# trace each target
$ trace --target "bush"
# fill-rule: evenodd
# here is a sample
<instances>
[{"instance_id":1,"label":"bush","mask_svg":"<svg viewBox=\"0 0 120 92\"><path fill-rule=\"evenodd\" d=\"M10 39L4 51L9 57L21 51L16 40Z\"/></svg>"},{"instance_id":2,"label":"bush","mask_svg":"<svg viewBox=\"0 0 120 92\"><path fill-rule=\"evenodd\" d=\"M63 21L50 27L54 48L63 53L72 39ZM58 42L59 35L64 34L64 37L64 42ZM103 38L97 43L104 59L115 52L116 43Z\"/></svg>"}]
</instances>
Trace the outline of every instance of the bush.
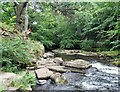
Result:
<instances>
[{"instance_id":1,"label":"bush","mask_svg":"<svg viewBox=\"0 0 120 92\"><path fill-rule=\"evenodd\" d=\"M85 50L91 50L94 46L95 43L94 40L84 40L80 43L80 47Z\"/></svg>"},{"instance_id":2,"label":"bush","mask_svg":"<svg viewBox=\"0 0 120 92\"><path fill-rule=\"evenodd\" d=\"M62 40L60 43L61 48L68 48L66 49L70 48L74 47L74 46L71 40L69 39L65 40Z\"/></svg>"},{"instance_id":3,"label":"bush","mask_svg":"<svg viewBox=\"0 0 120 92\"><path fill-rule=\"evenodd\" d=\"M4 38L0 39L3 41L0 41L2 54L1 61L2 65L2 69L8 71L13 71L13 72L17 71L17 69L25 68L27 64L31 64L33 59L35 58L39 58L43 53L44 52L44 48L43 45L42 45L39 43L35 41L33 41L29 39L26 41L25 41L19 37L14 38L16 39Z\"/></svg>"},{"instance_id":4,"label":"bush","mask_svg":"<svg viewBox=\"0 0 120 92\"><path fill-rule=\"evenodd\" d=\"M10 86L15 87L22 90L29 90L27 89L31 88L32 85L35 85L35 79L36 81L34 74L32 73L28 73L24 75L20 78L16 78L11 81Z\"/></svg>"}]
</instances>

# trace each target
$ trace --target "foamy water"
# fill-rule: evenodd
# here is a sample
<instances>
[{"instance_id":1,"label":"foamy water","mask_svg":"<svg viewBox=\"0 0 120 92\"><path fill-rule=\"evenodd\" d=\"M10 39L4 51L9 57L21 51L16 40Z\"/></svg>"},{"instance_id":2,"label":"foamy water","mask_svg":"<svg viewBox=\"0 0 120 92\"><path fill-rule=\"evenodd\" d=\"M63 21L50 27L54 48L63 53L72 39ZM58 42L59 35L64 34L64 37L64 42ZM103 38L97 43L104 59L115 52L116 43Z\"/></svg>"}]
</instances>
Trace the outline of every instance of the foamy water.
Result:
<instances>
[{"instance_id":1,"label":"foamy water","mask_svg":"<svg viewBox=\"0 0 120 92\"><path fill-rule=\"evenodd\" d=\"M90 65L93 65L91 66L97 68L98 70L104 72L112 74L117 74L118 75L120 71L119 71L118 67L113 67L104 65L100 63L94 63Z\"/></svg>"}]
</instances>

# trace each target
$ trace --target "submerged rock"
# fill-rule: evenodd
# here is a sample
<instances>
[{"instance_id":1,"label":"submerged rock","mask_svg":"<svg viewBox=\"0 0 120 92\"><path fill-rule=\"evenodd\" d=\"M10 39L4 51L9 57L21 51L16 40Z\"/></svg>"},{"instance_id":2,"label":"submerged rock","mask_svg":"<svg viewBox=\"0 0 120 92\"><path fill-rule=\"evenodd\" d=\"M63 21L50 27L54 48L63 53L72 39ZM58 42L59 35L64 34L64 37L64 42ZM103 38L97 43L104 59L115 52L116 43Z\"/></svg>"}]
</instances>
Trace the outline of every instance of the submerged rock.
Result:
<instances>
[{"instance_id":1,"label":"submerged rock","mask_svg":"<svg viewBox=\"0 0 120 92\"><path fill-rule=\"evenodd\" d=\"M90 63L84 60L80 59L75 59L77 60L72 60L64 63L64 66L76 68L81 69L86 69L90 67L91 67Z\"/></svg>"},{"instance_id":2,"label":"submerged rock","mask_svg":"<svg viewBox=\"0 0 120 92\"><path fill-rule=\"evenodd\" d=\"M53 71L60 72L60 73L71 72L80 73L84 74L86 72L84 70L72 68L63 66L49 66L48 68Z\"/></svg>"},{"instance_id":3,"label":"submerged rock","mask_svg":"<svg viewBox=\"0 0 120 92\"><path fill-rule=\"evenodd\" d=\"M67 83L67 79L64 77L66 76L64 76L60 73L54 73L56 74L52 74L50 77L55 83L59 84L63 84Z\"/></svg>"},{"instance_id":4,"label":"submerged rock","mask_svg":"<svg viewBox=\"0 0 120 92\"><path fill-rule=\"evenodd\" d=\"M35 70L36 76L38 79L47 79L54 73L47 68L43 68Z\"/></svg>"}]
</instances>

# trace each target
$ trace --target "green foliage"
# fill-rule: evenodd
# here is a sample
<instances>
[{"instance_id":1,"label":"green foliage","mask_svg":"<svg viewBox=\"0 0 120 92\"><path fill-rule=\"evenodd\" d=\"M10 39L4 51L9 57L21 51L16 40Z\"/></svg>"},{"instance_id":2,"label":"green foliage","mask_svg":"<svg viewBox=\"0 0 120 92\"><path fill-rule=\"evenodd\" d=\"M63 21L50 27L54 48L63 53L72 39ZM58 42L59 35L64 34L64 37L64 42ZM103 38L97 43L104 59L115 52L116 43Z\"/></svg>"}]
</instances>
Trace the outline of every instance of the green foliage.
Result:
<instances>
[{"instance_id":1,"label":"green foliage","mask_svg":"<svg viewBox=\"0 0 120 92\"><path fill-rule=\"evenodd\" d=\"M0 82L0 92L4 92L4 90L6 90L2 82Z\"/></svg>"},{"instance_id":2,"label":"green foliage","mask_svg":"<svg viewBox=\"0 0 120 92\"><path fill-rule=\"evenodd\" d=\"M115 57L119 56L120 52L120 51L116 50L117 51L105 51L99 52L102 54L108 56Z\"/></svg>"},{"instance_id":3,"label":"green foliage","mask_svg":"<svg viewBox=\"0 0 120 92\"><path fill-rule=\"evenodd\" d=\"M93 48L95 44L94 40L84 40L80 43L80 47L85 50L93 50Z\"/></svg>"},{"instance_id":4,"label":"green foliage","mask_svg":"<svg viewBox=\"0 0 120 92\"><path fill-rule=\"evenodd\" d=\"M54 46L54 45L58 47L65 48L74 48L78 47L83 49L85 50L89 50L93 49L93 47L99 48L99 50L115 50L119 48L119 42L117 43L116 41L120 39L120 35L118 30L119 26L119 21L117 16L119 15L119 12L117 12L120 3L113 3L107 2L103 4L104 3L84 3L86 2L80 3L71 3L67 2L69 3L37 3L38 7L39 5L40 12L34 12L34 14L30 14L30 15L32 18L32 22L36 21L39 24L35 25L31 24L31 25L35 31L33 33L31 37L42 42L45 46L46 48L50 48ZM98 45L97 47L97 43L98 43L102 44L100 46ZM31 12L32 12L31 8L30 11Z\"/></svg>"},{"instance_id":5,"label":"green foliage","mask_svg":"<svg viewBox=\"0 0 120 92\"><path fill-rule=\"evenodd\" d=\"M29 26L33 31L31 35L31 38L35 40L40 41L43 45L44 43L45 48L50 49L55 47L57 48L61 47L62 48L76 48L87 50L95 49L98 50L118 50L120 47L120 41L119 43L120 37L120 17L119 19L120 13L120 2L107 2L103 3L95 2L81 2L77 3L71 2L58 2L60 3L53 2L55 3L47 2L38 2L32 3L32 1L29 5L28 9L29 21ZM13 3L5 2L4 3L0 3L1 6L0 11L1 19L0 17L2 23L7 25L14 26L16 18L16 16L14 10Z\"/></svg>"},{"instance_id":6,"label":"green foliage","mask_svg":"<svg viewBox=\"0 0 120 92\"><path fill-rule=\"evenodd\" d=\"M74 47L74 46L71 40L69 39L65 39L67 40L63 40L60 42L61 48L70 48Z\"/></svg>"},{"instance_id":7,"label":"green foliage","mask_svg":"<svg viewBox=\"0 0 120 92\"><path fill-rule=\"evenodd\" d=\"M3 23L0 22L0 27L10 32L13 32L14 30L14 26L13 25L11 26L12 25L7 25L5 22Z\"/></svg>"},{"instance_id":8,"label":"green foliage","mask_svg":"<svg viewBox=\"0 0 120 92\"><path fill-rule=\"evenodd\" d=\"M14 26L15 24L16 18L13 5L15 5L11 2L2 2L4 3L0 3L0 21L3 23L9 24L10 26Z\"/></svg>"},{"instance_id":9,"label":"green foliage","mask_svg":"<svg viewBox=\"0 0 120 92\"><path fill-rule=\"evenodd\" d=\"M13 79L11 82L10 86L13 87L20 88L18 89L24 90L28 90L28 88L31 88L31 85L35 85L35 79L36 81L35 76L33 73L29 73L22 76L23 77Z\"/></svg>"},{"instance_id":10,"label":"green foliage","mask_svg":"<svg viewBox=\"0 0 120 92\"><path fill-rule=\"evenodd\" d=\"M2 68L3 66L2 70L9 71L17 72L15 71L22 69L20 68L25 68L25 67L27 64L31 64L34 57L35 58L40 58L38 57L42 56L43 52L44 52L44 48L43 45L35 41L30 40L30 39L26 41L25 41L21 38L17 37L14 39L6 38L2 38L0 42L2 50L2 60L1 58ZM25 66L23 66L24 64Z\"/></svg>"}]
</instances>

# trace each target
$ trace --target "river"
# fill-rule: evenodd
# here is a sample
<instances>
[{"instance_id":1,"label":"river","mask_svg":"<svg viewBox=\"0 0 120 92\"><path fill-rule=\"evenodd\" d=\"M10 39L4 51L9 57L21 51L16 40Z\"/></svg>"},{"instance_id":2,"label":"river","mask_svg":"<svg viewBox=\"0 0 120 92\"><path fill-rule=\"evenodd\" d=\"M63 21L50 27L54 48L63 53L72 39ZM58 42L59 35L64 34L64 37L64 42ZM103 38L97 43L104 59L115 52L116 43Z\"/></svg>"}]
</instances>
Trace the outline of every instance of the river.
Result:
<instances>
[{"instance_id":1,"label":"river","mask_svg":"<svg viewBox=\"0 0 120 92\"><path fill-rule=\"evenodd\" d=\"M58 90L65 91L63 90L74 91L84 91L93 90L97 92L100 91L114 92L118 92L119 91L120 81L119 82L120 77L119 68L113 65L111 65L107 63L103 63L103 61L101 61L97 58L93 57L86 57L78 55L73 55L59 54L55 54L55 57L62 57L64 61L72 60L77 59L83 59L87 60L91 63L92 67L86 70L86 73L83 75L82 75L79 73L74 73L70 72L64 73L62 74L67 78L68 82L67 84L56 84L49 79L47 83L43 85L39 86L41 85L36 85L34 88L34 90L46 90L53 91Z\"/></svg>"}]
</instances>

